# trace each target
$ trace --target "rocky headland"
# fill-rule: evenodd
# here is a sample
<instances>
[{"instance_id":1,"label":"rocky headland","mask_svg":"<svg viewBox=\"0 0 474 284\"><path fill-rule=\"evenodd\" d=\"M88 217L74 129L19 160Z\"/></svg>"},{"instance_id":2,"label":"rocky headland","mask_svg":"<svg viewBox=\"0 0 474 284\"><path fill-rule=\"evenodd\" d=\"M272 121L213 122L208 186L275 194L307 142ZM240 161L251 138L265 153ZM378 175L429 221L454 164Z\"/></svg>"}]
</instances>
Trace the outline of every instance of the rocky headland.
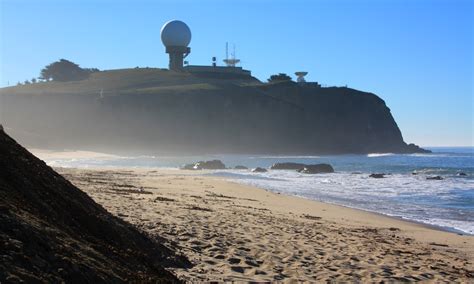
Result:
<instances>
[{"instance_id":1,"label":"rocky headland","mask_svg":"<svg viewBox=\"0 0 474 284\"><path fill-rule=\"evenodd\" d=\"M330 154L387 152L396 153L426 152L417 146L405 143L400 130L384 100L374 94L345 87L321 87L316 84L298 84L291 81L264 83L251 76L181 73L161 69L137 68L92 73L87 80L67 82L45 82L0 89L4 111L3 120L9 132L25 146L39 148L75 148L106 152L128 152L185 154L200 153L214 154L225 153L250 154Z\"/></svg>"}]
</instances>

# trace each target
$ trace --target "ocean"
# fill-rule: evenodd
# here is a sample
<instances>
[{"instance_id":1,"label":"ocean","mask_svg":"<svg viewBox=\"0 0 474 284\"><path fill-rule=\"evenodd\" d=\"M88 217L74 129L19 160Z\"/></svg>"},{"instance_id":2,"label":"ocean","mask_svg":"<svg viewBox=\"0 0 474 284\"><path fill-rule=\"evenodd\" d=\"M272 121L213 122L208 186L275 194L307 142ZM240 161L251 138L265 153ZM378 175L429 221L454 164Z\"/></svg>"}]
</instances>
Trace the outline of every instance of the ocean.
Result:
<instances>
[{"instance_id":1,"label":"ocean","mask_svg":"<svg viewBox=\"0 0 474 284\"><path fill-rule=\"evenodd\" d=\"M285 170L271 170L265 173L253 173L248 170L221 170L211 171L209 175L223 177L232 181L265 189L274 192L351 207L435 226L445 230L474 235L474 147L438 147L429 149L434 152L430 154L406 154L376 153L365 155L303 156L215 155L210 156L164 157L148 156L128 157L106 156L102 158L57 158L45 159L49 165L67 167L146 167L175 168L184 164L200 160L221 159L229 168L240 164L249 167L269 167L275 162L328 163L334 167L336 173L311 175ZM387 173L386 178L376 179L368 177L372 173ZM441 176L444 180L427 180L426 177Z\"/></svg>"}]
</instances>

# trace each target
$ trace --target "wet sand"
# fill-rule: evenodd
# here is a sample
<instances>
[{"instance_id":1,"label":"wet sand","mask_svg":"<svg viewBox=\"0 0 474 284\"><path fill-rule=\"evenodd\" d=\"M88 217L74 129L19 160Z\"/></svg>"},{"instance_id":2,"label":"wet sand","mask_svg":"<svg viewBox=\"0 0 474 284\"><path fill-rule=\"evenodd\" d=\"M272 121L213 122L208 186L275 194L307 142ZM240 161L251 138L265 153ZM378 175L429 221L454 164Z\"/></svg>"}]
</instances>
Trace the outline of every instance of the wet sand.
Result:
<instances>
[{"instance_id":1,"label":"wet sand","mask_svg":"<svg viewBox=\"0 0 474 284\"><path fill-rule=\"evenodd\" d=\"M474 237L447 232L421 225L358 210L273 193L260 189L233 183L217 177L203 176L203 172L172 170L100 169L71 169L57 168L59 172L113 214L135 225L152 236L159 235L167 238L166 244L177 248L196 265L189 270L177 269L173 270L182 280L223 280L246 281L250 280L343 281L390 281L441 280L470 282L474 276Z\"/></svg>"}]
</instances>

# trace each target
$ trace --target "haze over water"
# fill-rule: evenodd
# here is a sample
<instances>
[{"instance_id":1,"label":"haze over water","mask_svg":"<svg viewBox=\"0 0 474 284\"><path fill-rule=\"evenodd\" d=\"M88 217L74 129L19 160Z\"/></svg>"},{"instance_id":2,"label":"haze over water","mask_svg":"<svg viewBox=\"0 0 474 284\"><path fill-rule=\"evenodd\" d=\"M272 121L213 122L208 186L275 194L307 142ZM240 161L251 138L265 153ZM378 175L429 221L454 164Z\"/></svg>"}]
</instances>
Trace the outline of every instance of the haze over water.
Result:
<instances>
[{"instance_id":1,"label":"haze over water","mask_svg":"<svg viewBox=\"0 0 474 284\"><path fill-rule=\"evenodd\" d=\"M458 148L444 148L431 148L433 154L382 154L323 156L275 156L231 155L179 157L164 157L148 156L128 157L106 156L101 158L89 157L72 159L66 158L46 158L47 163L53 166L78 167L158 167L175 168L184 164L200 160L220 159L229 167L244 165L248 167L268 167L277 162L330 163L337 173L312 175L302 174L293 171L271 170L266 173L253 173L248 170L223 170L213 171L211 175L221 176L237 182L262 188L272 191L357 208L437 226L447 229L474 235L474 147ZM368 178L369 173L388 173L387 177L383 179ZM441 175L444 180L427 180L426 177ZM458 176L462 172L467 176ZM418 174L412 175L415 170Z\"/></svg>"}]
</instances>

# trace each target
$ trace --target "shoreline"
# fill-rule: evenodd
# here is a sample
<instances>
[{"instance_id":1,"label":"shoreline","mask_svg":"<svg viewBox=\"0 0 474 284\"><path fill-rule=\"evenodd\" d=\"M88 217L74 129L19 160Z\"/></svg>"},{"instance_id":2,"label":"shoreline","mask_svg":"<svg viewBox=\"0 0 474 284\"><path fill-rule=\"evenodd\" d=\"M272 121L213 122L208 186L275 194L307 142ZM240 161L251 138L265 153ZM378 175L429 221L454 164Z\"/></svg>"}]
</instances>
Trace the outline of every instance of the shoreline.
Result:
<instances>
[{"instance_id":1,"label":"shoreline","mask_svg":"<svg viewBox=\"0 0 474 284\"><path fill-rule=\"evenodd\" d=\"M412 220L397 216L393 216L379 212L367 210L365 209L347 206L342 204L333 203L326 201L310 199L303 196L283 193L284 196L293 197L302 199L314 202L321 203L334 206L352 210L361 211L366 213L373 214L380 217L390 218L398 221L403 222L411 223L415 225L424 227L428 229L465 236L474 237L474 234L470 234L460 230L454 228L425 223L420 221ZM267 191L274 194L279 194L267 189L253 186L250 186L256 189L261 190ZM237 185L244 185L233 180L227 180L224 178L227 182L233 183Z\"/></svg>"},{"instance_id":2,"label":"shoreline","mask_svg":"<svg viewBox=\"0 0 474 284\"><path fill-rule=\"evenodd\" d=\"M397 216L393 216L379 212L367 210L367 209L351 207L341 204L333 203L326 201L310 199L303 196L274 192L268 189L258 187L244 184L222 176L212 175L213 172L209 170L201 170L197 171L180 169L179 167L130 167L108 166L103 167L96 167L78 168L70 167L69 169L99 170L129 170L131 169L139 171L143 170L148 171L172 171L181 172L198 176L214 178L237 185L235 186L243 186L253 188L256 190L260 190L274 194L286 196L323 204L351 210L360 211L369 214L373 214L378 217L389 218L400 222L404 222L418 226L424 227L427 229L469 237L474 237L474 234L470 234L454 228L425 223L420 221L412 220Z\"/></svg>"},{"instance_id":3,"label":"shoreline","mask_svg":"<svg viewBox=\"0 0 474 284\"><path fill-rule=\"evenodd\" d=\"M445 232L474 237L474 231L471 233L457 228L453 226L447 226L429 223L419 220L409 219L399 215L391 215L383 212L367 209L366 208L353 206L335 202L328 200L312 199L306 196L282 191L281 193L278 189L274 190L262 186L248 185L259 189L262 189L274 193L283 194L289 196L291 196L322 203L331 205L338 206L349 209L358 210L365 212L375 214L384 217L393 218L402 221L412 223L432 229ZM222 178L230 182L242 185L247 185L245 182L239 182L239 178L226 177L221 175L215 175L211 173L208 176L219 178ZM343 174L349 172L338 172ZM368 175L370 173L364 173Z\"/></svg>"},{"instance_id":4,"label":"shoreline","mask_svg":"<svg viewBox=\"0 0 474 284\"><path fill-rule=\"evenodd\" d=\"M393 216L379 212L367 210L367 209L352 207L341 204L333 203L326 201L310 199L300 195L282 194L288 196L299 198L315 202L323 203L324 204L331 205L348 209L360 211L376 215L381 217L390 218L398 221L405 222L424 227L428 229L460 235L474 237L474 234L470 234L455 228L448 227L431 224L425 223L421 221L406 219L402 217L398 216ZM275 193L270 190L258 187L253 187L257 189ZM229 182L235 182L230 180L226 180ZM239 184L238 181L234 183Z\"/></svg>"},{"instance_id":5,"label":"shoreline","mask_svg":"<svg viewBox=\"0 0 474 284\"><path fill-rule=\"evenodd\" d=\"M267 192L275 195L294 198L310 202L314 202L320 206L323 205L329 207L339 208L345 211L352 211L360 214L367 215L369 218L366 220L381 219L388 219L392 220L397 223L401 224L405 224L407 227L411 227L444 233L449 234L455 236L462 236L472 238L473 244L474 245L474 234L470 234L453 228L444 227L436 225L424 223L419 221L411 220L400 217L387 215L383 213L357 208L355 208L343 205L319 200L310 199L303 196L280 193L274 192L270 190L263 188L242 184L233 180L229 180L223 177L208 175L210 177L222 179L227 182L234 184L238 186L243 186L251 188L255 190L259 190ZM474 254L474 247L470 251ZM374 225L369 223L371 222L368 222L368 225Z\"/></svg>"},{"instance_id":6,"label":"shoreline","mask_svg":"<svg viewBox=\"0 0 474 284\"><path fill-rule=\"evenodd\" d=\"M168 151L156 152L144 150L144 151L117 150L91 149L84 149L72 147L66 147L62 150L60 150L56 147L49 148L45 147L32 146L27 149L36 156L40 157L44 155L53 154L54 157L56 153L62 154L73 155L76 153L88 153L95 154L98 156L104 156L127 157L131 155L134 156L149 156L165 158L186 157L209 157L236 156L272 157L280 159L289 157L294 158L319 157L332 156L342 156L353 155L357 156L378 155L406 155L429 154L433 154L437 153L432 151L429 149L444 148L457 148L461 149L466 148L472 148L472 146L457 146L421 147L423 151L408 152L404 151L398 152L391 151L387 152L319 152L311 153L289 152L285 154L269 152L267 153L258 152L254 153L244 152L209 152L204 154L200 151L194 152L170 152ZM431 151L427 153L425 150Z\"/></svg>"},{"instance_id":7,"label":"shoreline","mask_svg":"<svg viewBox=\"0 0 474 284\"><path fill-rule=\"evenodd\" d=\"M379 281L388 279L398 281L470 279L474 274L474 240L471 236L448 232L425 225L375 213L293 196L281 194L227 180L222 177L206 175L206 171L192 171L149 168L97 168L91 169L57 168L59 172L113 214L131 223L152 236L156 234L169 240L168 245L175 246L196 265L190 270L172 270L184 281L240 281L258 280L267 281L290 279L302 281L326 280L331 281Z\"/></svg>"},{"instance_id":8,"label":"shoreline","mask_svg":"<svg viewBox=\"0 0 474 284\"><path fill-rule=\"evenodd\" d=\"M348 209L356 210L381 216L382 217L392 218L401 221L411 223L431 229L439 231L461 235L474 237L474 235L452 227L431 224L416 220L406 219L400 216L393 216L380 212L372 211L367 209L348 206L346 205L334 203L327 201L311 199L303 196L284 193L281 194L288 196L295 197L315 202L319 202L325 204L337 206ZM72 167L51 166L57 168L82 169L99 170L103 169L114 170L126 170L130 169L141 170L150 170L181 171L209 177L222 179L229 182L239 185L248 186L230 178L214 175L212 171L207 170L193 171L183 170L178 167L160 167L138 166L134 167L110 166ZM73 157L73 159L82 158L101 158L106 159L116 157L116 156L94 152L82 151L66 151L62 152L50 151L42 149L32 149L33 153L43 159L53 158ZM267 189L253 186L254 188L270 192L276 194L280 194Z\"/></svg>"}]
</instances>

